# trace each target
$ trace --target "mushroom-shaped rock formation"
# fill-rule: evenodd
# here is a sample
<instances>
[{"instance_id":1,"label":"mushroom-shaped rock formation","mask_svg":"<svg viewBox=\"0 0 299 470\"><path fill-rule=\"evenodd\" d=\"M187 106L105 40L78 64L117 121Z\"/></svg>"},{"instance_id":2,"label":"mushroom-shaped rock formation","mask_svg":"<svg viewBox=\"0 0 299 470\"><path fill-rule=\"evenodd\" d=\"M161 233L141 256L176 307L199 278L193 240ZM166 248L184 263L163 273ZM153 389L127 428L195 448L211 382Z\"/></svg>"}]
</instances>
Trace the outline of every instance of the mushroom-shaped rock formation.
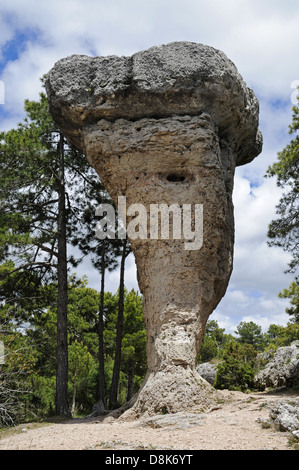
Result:
<instances>
[{"instance_id":1,"label":"mushroom-shaped rock formation","mask_svg":"<svg viewBox=\"0 0 299 470\"><path fill-rule=\"evenodd\" d=\"M187 408L201 408L208 402L207 383L196 373L195 364L207 320L225 293L233 266L234 224L232 197L235 166L249 163L261 152L262 140L258 127L259 105L254 93L245 84L233 63L220 51L208 46L187 42L176 42L139 52L130 57L91 57L76 55L60 60L47 75L46 85L51 115L69 140L84 152L116 204L121 199L130 209L130 216L142 206L145 211L138 230L128 233L136 261L139 286L144 298L144 314L147 331L148 374L135 400L134 409L137 413L174 412Z\"/></svg>"}]
</instances>

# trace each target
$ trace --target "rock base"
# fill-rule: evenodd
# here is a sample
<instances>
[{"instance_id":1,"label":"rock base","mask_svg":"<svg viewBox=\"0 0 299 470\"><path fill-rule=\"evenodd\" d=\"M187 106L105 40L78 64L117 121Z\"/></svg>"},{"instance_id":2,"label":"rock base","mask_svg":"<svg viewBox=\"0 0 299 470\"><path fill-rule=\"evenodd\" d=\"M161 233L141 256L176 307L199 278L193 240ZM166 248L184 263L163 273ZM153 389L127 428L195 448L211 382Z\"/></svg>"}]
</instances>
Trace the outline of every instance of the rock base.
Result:
<instances>
[{"instance_id":1,"label":"rock base","mask_svg":"<svg viewBox=\"0 0 299 470\"><path fill-rule=\"evenodd\" d=\"M203 412L218 404L222 401L221 392L216 390L194 370L188 367L180 366L169 366L163 370L148 374L142 387L131 403L132 407L122 415L122 419L137 419L141 416L145 417L160 414L176 413L182 411Z\"/></svg>"}]
</instances>

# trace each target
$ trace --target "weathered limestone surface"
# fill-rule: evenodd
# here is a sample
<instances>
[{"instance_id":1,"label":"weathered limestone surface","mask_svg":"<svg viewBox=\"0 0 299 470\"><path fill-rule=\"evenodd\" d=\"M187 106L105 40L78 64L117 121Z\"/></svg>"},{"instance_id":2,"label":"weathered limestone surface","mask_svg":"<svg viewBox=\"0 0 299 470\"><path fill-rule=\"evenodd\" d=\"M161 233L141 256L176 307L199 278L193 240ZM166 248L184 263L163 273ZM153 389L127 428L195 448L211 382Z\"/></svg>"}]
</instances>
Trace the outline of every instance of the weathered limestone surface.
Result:
<instances>
[{"instance_id":1,"label":"weathered limestone surface","mask_svg":"<svg viewBox=\"0 0 299 470\"><path fill-rule=\"evenodd\" d=\"M254 378L256 385L262 389L272 387L270 388L287 387L293 387L299 383L299 340L293 342L290 346L281 347L277 349L273 355L270 353L261 353L257 358L257 362L266 363L257 373Z\"/></svg>"},{"instance_id":2,"label":"weathered limestone surface","mask_svg":"<svg viewBox=\"0 0 299 470\"><path fill-rule=\"evenodd\" d=\"M73 56L60 60L48 74L46 84L51 114L69 140L84 151L91 164L97 171L116 204L119 196L126 196L127 206L142 203L150 215L150 204L203 205L203 243L200 249L186 249L185 239L130 239L136 260L139 286L144 298L144 313L147 331L148 374L135 405L135 411L151 413L159 410L173 412L192 407L201 407L207 400L209 385L196 372L195 361L204 333L206 321L225 293L233 266L234 224L232 193L235 166L249 163L261 152L262 140L258 127L259 105L254 93L246 86L234 65L222 52L201 44L176 42L142 51L130 57L99 57Z\"/></svg>"}]
</instances>

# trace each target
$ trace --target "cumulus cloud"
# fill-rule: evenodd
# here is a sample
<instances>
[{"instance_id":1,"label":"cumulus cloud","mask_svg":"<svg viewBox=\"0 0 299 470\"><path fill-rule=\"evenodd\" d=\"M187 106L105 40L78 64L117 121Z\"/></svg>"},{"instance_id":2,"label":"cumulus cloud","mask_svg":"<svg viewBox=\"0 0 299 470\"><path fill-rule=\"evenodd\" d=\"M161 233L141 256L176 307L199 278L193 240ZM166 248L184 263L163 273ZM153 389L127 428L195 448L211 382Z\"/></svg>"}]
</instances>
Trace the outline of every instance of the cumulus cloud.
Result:
<instances>
[{"instance_id":1,"label":"cumulus cloud","mask_svg":"<svg viewBox=\"0 0 299 470\"><path fill-rule=\"evenodd\" d=\"M234 291L228 290L227 294L220 303L217 309L212 314L210 318L212 320L216 320L221 328L225 328L226 332L234 335L237 325L241 322L253 322L261 326L263 331L266 332L271 324L285 326L289 318L284 312L287 305L287 301L283 299L279 299L249 294L246 295L243 291Z\"/></svg>"},{"instance_id":2,"label":"cumulus cloud","mask_svg":"<svg viewBox=\"0 0 299 470\"><path fill-rule=\"evenodd\" d=\"M235 184L233 197L235 212L235 239L234 268L226 294L213 315L226 328L231 330L241 321L253 321L266 329L272 323L284 325L289 321L289 317L285 314L285 309L288 303L285 299L278 299L278 293L292 282L292 275L284 273L290 260L290 256L279 248L273 247L269 248L267 244L267 235L268 226L272 219L276 217L276 211L275 207L281 196L282 192L275 184L275 180L264 180L263 184L256 187L251 185L251 181L237 173L235 179Z\"/></svg>"}]
</instances>

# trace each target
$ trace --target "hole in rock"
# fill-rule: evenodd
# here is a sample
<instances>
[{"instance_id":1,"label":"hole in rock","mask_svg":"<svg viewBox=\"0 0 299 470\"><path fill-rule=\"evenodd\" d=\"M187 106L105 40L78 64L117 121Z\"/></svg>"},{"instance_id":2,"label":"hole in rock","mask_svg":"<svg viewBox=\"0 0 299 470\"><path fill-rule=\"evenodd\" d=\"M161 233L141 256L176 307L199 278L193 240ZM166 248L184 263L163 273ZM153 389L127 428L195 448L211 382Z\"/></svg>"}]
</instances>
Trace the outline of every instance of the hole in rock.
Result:
<instances>
[{"instance_id":1,"label":"hole in rock","mask_svg":"<svg viewBox=\"0 0 299 470\"><path fill-rule=\"evenodd\" d=\"M185 176L178 174L170 174L167 176L167 180L170 182L181 182L185 181Z\"/></svg>"}]
</instances>

